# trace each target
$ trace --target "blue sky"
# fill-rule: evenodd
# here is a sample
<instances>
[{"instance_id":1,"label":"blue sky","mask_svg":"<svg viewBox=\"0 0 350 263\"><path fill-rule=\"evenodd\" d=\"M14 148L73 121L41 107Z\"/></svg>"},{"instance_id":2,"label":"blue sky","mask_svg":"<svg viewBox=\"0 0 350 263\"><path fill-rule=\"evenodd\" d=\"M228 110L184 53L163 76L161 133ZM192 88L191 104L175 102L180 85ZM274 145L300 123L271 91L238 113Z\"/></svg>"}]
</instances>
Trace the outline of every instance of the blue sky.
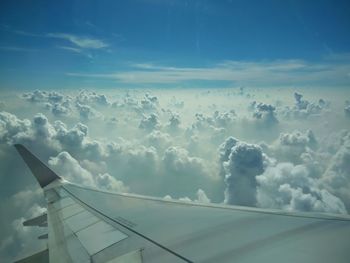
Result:
<instances>
[{"instance_id":1,"label":"blue sky","mask_svg":"<svg viewBox=\"0 0 350 263\"><path fill-rule=\"evenodd\" d=\"M17 88L22 89L78 88L139 87L162 87L251 86L299 85L310 86L327 85L348 86L350 77L350 4L346 1L207 1L164 0L89 1L2 1L0 9L0 71L1 89Z\"/></svg>"}]
</instances>

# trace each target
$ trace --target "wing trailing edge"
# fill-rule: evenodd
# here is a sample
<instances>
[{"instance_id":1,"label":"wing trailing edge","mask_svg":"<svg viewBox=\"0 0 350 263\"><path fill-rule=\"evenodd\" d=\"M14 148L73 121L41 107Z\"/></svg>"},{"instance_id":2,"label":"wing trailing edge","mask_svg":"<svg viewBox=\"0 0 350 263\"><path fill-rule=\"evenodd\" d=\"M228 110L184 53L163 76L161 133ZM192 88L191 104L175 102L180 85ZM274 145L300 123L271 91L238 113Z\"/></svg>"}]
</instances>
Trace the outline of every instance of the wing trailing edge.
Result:
<instances>
[{"instance_id":1,"label":"wing trailing edge","mask_svg":"<svg viewBox=\"0 0 350 263\"><path fill-rule=\"evenodd\" d=\"M21 144L15 144L14 146L35 177L42 188L43 188L52 182L58 179L60 179L60 177L42 162L40 160Z\"/></svg>"},{"instance_id":2,"label":"wing trailing edge","mask_svg":"<svg viewBox=\"0 0 350 263\"><path fill-rule=\"evenodd\" d=\"M32 255L14 262L15 263L49 263L49 251L50 250L46 249L45 250L38 252Z\"/></svg>"}]
</instances>

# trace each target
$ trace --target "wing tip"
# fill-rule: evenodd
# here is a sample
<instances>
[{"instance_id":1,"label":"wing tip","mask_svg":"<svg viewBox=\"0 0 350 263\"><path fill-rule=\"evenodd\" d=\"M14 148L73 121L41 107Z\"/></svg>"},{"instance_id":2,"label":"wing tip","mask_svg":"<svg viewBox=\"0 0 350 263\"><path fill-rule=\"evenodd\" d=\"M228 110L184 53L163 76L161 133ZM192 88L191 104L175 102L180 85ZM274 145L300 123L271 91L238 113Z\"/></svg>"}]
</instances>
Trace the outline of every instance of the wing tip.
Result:
<instances>
[{"instance_id":1,"label":"wing tip","mask_svg":"<svg viewBox=\"0 0 350 263\"><path fill-rule=\"evenodd\" d=\"M16 149L23 148L25 147L21 144L17 143L13 145Z\"/></svg>"},{"instance_id":2,"label":"wing tip","mask_svg":"<svg viewBox=\"0 0 350 263\"><path fill-rule=\"evenodd\" d=\"M46 186L57 179L58 179L62 178L59 176L48 167L24 146L21 144L14 144L14 146L35 177L42 188Z\"/></svg>"}]
</instances>

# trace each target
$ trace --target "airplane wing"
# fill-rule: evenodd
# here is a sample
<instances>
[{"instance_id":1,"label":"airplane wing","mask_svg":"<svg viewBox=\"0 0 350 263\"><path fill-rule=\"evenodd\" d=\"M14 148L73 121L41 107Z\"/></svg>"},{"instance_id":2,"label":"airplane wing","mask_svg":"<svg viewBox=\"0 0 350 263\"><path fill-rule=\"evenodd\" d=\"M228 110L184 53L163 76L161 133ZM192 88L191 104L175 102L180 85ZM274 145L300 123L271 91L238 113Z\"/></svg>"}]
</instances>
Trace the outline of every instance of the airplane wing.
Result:
<instances>
[{"instance_id":1,"label":"airplane wing","mask_svg":"<svg viewBox=\"0 0 350 263\"><path fill-rule=\"evenodd\" d=\"M350 262L350 216L307 213L296 213L244 207L173 201L130 194L114 193L79 186L63 180L32 154L23 145L14 145L42 187L47 203L47 216L27 222L38 225L48 223L48 252L50 262L108 262L112 263L171 262L292 262Z\"/></svg>"}]
</instances>

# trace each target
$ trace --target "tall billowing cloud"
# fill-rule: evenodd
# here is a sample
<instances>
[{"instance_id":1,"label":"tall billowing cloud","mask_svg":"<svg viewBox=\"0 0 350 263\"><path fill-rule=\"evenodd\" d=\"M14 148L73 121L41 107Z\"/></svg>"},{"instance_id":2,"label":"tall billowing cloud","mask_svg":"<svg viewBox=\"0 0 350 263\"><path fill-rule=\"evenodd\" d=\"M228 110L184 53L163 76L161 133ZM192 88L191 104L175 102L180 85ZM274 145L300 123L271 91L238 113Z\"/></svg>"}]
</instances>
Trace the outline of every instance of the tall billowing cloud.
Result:
<instances>
[{"instance_id":1,"label":"tall billowing cloud","mask_svg":"<svg viewBox=\"0 0 350 263\"><path fill-rule=\"evenodd\" d=\"M223 162L223 166L225 173L225 180L227 187L225 191L225 203L238 205L255 206L256 204L256 191L257 185L256 176L264 172L264 168L266 160L261 148L259 146L242 142L236 142L230 137L222 148L233 145L230 150L225 149L229 151L228 160Z\"/></svg>"}]
</instances>

